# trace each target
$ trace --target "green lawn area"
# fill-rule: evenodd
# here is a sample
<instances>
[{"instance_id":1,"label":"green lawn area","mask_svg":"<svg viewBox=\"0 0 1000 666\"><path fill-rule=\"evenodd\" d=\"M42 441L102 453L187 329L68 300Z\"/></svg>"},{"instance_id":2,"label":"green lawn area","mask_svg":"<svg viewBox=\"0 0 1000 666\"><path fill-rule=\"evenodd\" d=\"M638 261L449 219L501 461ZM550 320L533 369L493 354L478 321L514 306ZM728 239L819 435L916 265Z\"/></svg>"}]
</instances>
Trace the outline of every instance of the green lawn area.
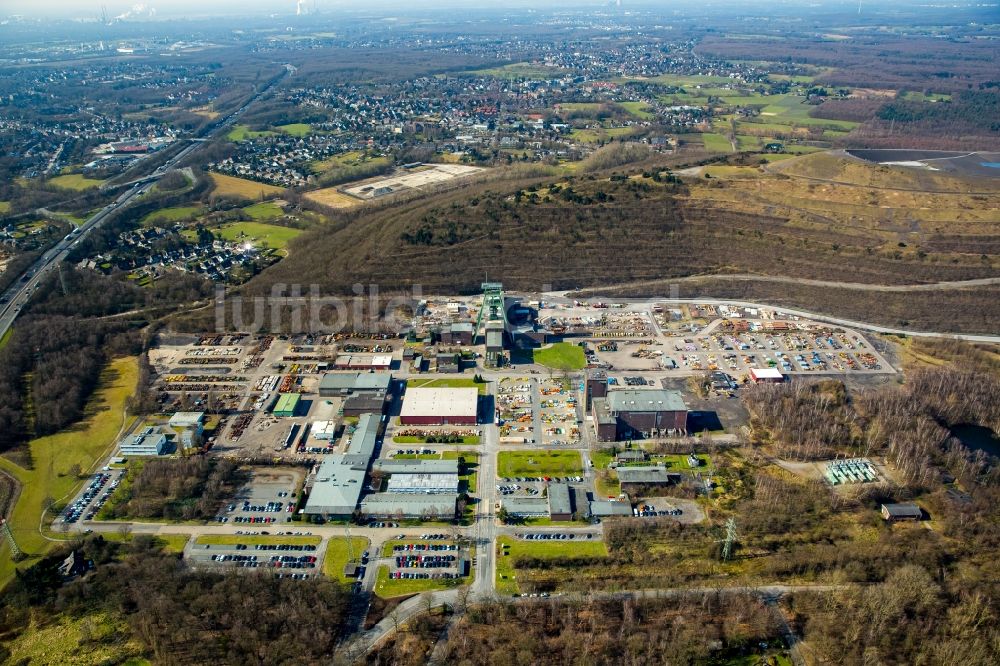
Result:
<instances>
[{"instance_id":1,"label":"green lawn area","mask_svg":"<svg viewBox=\"0 0 1000 666\"><path fill-rule=\"evenodd\" d=\"M243 211L249 215L254 221L261 222L269 222L280 218L284 213L281 207L275 203L271 202L262 202L244 208Z\"/></svg>"},{"instance_id":2,"label":"green lawn area","mask_svg":"<svg viewBox=\"0 0 1000 666\"><path fill-rule=\"evenodd\" d=\"M656 117L654 113L650 112L649 107L645 102L619 102L618 105L623 108L632 115L643 120L650 120Z\"/></svg>"},{"instance_id":3,"label":"green lawn area","mask_svg":"<svg viewBox=\"0 0 1000 666\"><path fill-rule=\"evenodd\" d=\"M0 214L5 214L9 212L11 207L10 202L6 201L0 201Z\"/></svg>"},{"instance_id":4,"label":"green lawn area","mask_svg":"<svg viewBox=\"0 0 1000 666\"><path fill-rule=\"evenodd\" d=\"M15 664L72 664L76 666L97 666L107 664L123 664L130 666L151 663L141 657L148 651L140 641L130 638L131 632L125 617L101 611L88 613L79 617L71 614L60 614L50 623L40 626L34 622L16 638L5 645L10 654L6 663Z\"/></svg>"},{"instance_id":5,"label":"green lawn area","mask_svg":"<svg viewBox=\"0 0 1000 666\"><path fill-rule=\"evenodd\" d=\"M546 450L533 450L529 451L502 451L498 453L497 472L497 477L534 476L566 476L581 475L583 471L582 459L578 451Z\"/></svg>"},{"instance_id":6,"label":"green lawn area","mask_svg":"<svg viewBox=\"0 0 1000 666\"><path fill-rule=\"evenodd\" d=\"M344 567L350 560L352 548L354 560L360 560L361 554L369 548L370 543L368 539L363 537L351 537L350 543L346 537L331 537L328 542L322 569L323 573L328 577L345 583L353 580L343 576Z\"/></svg>"},{"instance_id":7,"label":"green lawn area","mask_svg":"<svg viewBox=\"0 0 1000 666\"><path fill-rule=\"evenodd\" d=\"M634 131L632 127L616 127L618 128L582 129L573 129L570 133L571 138L583 143L597 143L611 140L617 137L629 136Z\"/></svg>"},{"instance_id":8,"label":"green lawn area","mask_svg":"<svg viewBox=\"0 0 1000 666\"><path fill-rule=\"evenodd\" d=\"M310 163L310 168L313 173L320 174L336 169L344 169L366 165L370 167L375 167L391 163L391 158L384 156L380 156L370 157L359 151L351 151L320 161L314 161Z\"/></svg>"},{"instance_id":9,"label":"green lawn area","mask_svg":"<svg viewBox=\"0 0 1000 666\"><path fill-rule=\"evenodd\" d=\"M422 592L449 589L468 584L470 578L452 579L426 579L406 580L402 579L396 580L389 578L389 568L384 565L379 567L375 587L375 592L379 597L388 598L417 594ZM425 570L421 569L416 571L426 572L435 570Z\"/></svg>"},{"instance_id":10,"label":"green lawn area","mask_svg":"<svg viewBox=\"0 0 1000 666\"><path fill-rule=\"evenodd\" d=\"M150 213L143 218L141 224L145 226L150 226L160 220L170 223L186 220L201 213L204 210L199 206L180 206L176 207L166 208Z\"/></svg>"},{"instance_id":11,"label":"green lawn area","mask_svg":"<svg viewBox=\"0 0 1000 666\"><path fill-rule=\"evenodd\" d=\"M714 152L724 152L726 153L733 152L731 143L728 138L720 134L714 133L705 133L701 135L705 149Z\"/></svg>"},{"instance_id":12,"label":"green lawn area","mask_svg":"<svg viewBox=\"0 0 1000 666\"><path fill-rule=\"evenodd\" d=\"M34 466L32 470L25 469L4 457L0 457L0 468L18 480L22 490L8 520L21 549L33 557L22 563L22 568L33 563L50 549L54 543L43 538L39 532L44 500L48 497L58 502L64 502L87 480L69 476L68 471L75 464L86 472L91 471L97 461L110 450L122 428L131 418L124 415L126 400L133 394L138 378L138 365L135 356L114 360L102 374L100 386L87 405L83 421L62 432L33 440L29 445ZM4 544L0 553L0 589L13 577L15 567Z\"/></svg>"},{"instance_id":13,"label":"green lawn area","mask_svg":"<svg viewBox=\"0 0 1000 666\"><path fill-rule=\"evenodd\" d=\"M497 541L496 589L500 594L514 594L520 591L517 584L514 563L518 557L546 558L580 557L587 558L607 556L607 548L602 541L587 540L555 541L526 541L503 535Z\"/></svg>"},{"instance_id":14,"label":"green lawn area","mask_svg":"<svg viewBox=\"0 0 1000 666\"><path fill-rule=\"evenodd\" d=\"M544 366L560 370L579 370L586 367L586 357L582 347L573 343L562 342L552 344L541 349L533 350L532 355L532 362Z\"/></svg>"},{"instance_id":15,"label":"green lawn area","mask_svg":"<svg viewBox=\"0 0 1000 666\"><path fill-rule=\"evenodd\" d=\"M460 473L459 480L461 484L462 480L467 482L465 491L469 494L475 494L477 487L477 470L479 466L479 453L472 451L461 451L453 450L441 452L441 459L464 459L464 474Z\"/></svg>"},{"instance_id":16,"label":"green lawn area","mask_svg":"<svg viewBox=\"0 0 1000 666\"><path fill-rule=\"evenodd\" d=\"M477 388L481 395L487 392L487 383L477 383L471 378L454 378L422 379L407 379L407 388Z\"/></svg>"},{"instance_id":17,"label":"green lawn area","mask_svg":"<svg viewBox=\"0 0 1000 666\"><path fill-rule=\"evenodd\" d=\"M87 178L80 174L67 174L48 179L48 183L54 186L65 189L80 191L100 186L105 181Z\"/></svg>"},{"instance_id":18,"label":"green lawn area","mask_svg":"<svg viewBox=\"0 0 1000 666\"><path fill-rule=\"evenodd\" d=\"M223 238L230 241L249 241L258 247L266 246L273 249L284 249L290 241L302 233L302 230L256 222L238 222L221 226L218 231Z\"/></svg>"},{"instance_id":19,"label":"green lawn area","mask_svg":"<svg viewBox=\"0 0 1000 666\"><path fill-rule=\"evenodd\" d=\"M284 536L262 535L204 535L197 537L195 544L200 545L226 545L245 544L249 545L266 544L280 545L284 544L301 545L319 545L323 539L319 536Z\"/></svg>"},{"instance_id":20,"label":"green lawn area","mask_svg":"<svg viewBox=\"0 0 1000 666\"><path fill-rule=\"evenodd\" d=\"M249 139L270 136L274 136L276 132L270 131L252 131L247 125L236 125L227 135L227 139L231 141L243 141Z\"/></svg>"},{"instance_id":21,"label":"green lawn area","mask_svg":"<svg viewBox=\"0 0 1000 666\"><path fill-rule=\"evenodd\" d=\"M275 127L282 132L291 136L298 137L304 137L309 135L312 131L312 126L304 123L292 123Z\"/></svg>"},{"instance_id":22,"label":"green lawn area","mask_svg":"<svg viewBox=\"0 0 1000 666\"><path fill-rule=\"evenodd\" d=\"M161 546L165 551L173 553L182 553L190 538L189 535L181 534L164 534L153 536L154 542ZM130 541L137 535L135 533L123 534L119 532L105 532L100 535L107 541L120 543Z\"/></svg>"},{"instance_id":23,"label":"green lawn area","mask_svg":"<svg viewBox=\"0 0 1000 666\"><path fill-rule=\"evenodd\" d=\"M664 464L672 471L694 470L688 464L686 454L673 454L661 455L651 454L648 462L634 463L634 465L643 465ZM591 451L589 455L595 469L606 469L615 458L611 448L605 448ZM695 456L703 463L698 469L703 472L712 470L711 459L709 455L700 453Z\"/></svg>"}]
</instances>

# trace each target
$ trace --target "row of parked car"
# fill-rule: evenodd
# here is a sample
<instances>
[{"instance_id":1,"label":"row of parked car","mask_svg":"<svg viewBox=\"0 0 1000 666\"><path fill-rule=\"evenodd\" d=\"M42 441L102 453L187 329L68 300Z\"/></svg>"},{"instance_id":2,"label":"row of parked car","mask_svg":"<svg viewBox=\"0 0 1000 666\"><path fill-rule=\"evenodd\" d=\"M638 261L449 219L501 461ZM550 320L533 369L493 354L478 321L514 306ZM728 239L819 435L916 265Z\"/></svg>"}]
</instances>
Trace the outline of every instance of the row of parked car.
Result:
<instances>
[{"instance_id":1,"label":"row of parked car","mask_svg":"<svg viewBox=\"0 0 1000 666\"><path fill-rule=\"evenodd\" d=\"M92 520L97 512L110 497L120 482L120 476L111 482L112 475L108 473L97 473L82 495L64 511L63 521L67 523L76 523L86 510L85 520ZM91 502L97 497L96 501L91 507Z\"/></svg>"},{"instance_id":2,"label":"row of parked car","mask_svg":"<svg viewBox=\"0 0 1000 666\"><path fill-rule=\"evenodd\" d=\"M542 533L529 533L517 535L526 540L569 540L577 538L577 535L573 533L554 533L544 532ZM587 533L586 538L590 539L594 536L590 533Z\"/></svg>"},{"instance_id":3,"label":"row of parked car","mask_svg":"<svg viewBox=\"0 0 1000 666\"><path fill-rule=\"evenodd\" d=\"M419 556L411 555L409 556L398 556L395 558L396 566L400 568L445 568L451 566L457 558L452 555L440 555Z\"/></svg>"},{"instance_id":4,"label":"row of parked car","mask_svg":"<svg viewBox=\"0 0 1000 666\"><path fill-rule=\"evenodd\" d=\"M454 544L398 544L393 546L393 550L396 552L403 551L422 551L427 550L431 551L454 550L458 550L458 546Z\"/></svg>"},{"instance_id":5,"label":"row of parked car","mask_svg":"<svg viewBox=\"0 0 1000 666\"><path fill-rule=\"evenodd\" d=\"M568 476L566 477L504 477L500 480L506 484L517 482L530 482L539 483L543 482L556 483L565 483L576 482L578 483L583 481L583 477L579 476Z\"/></svg>"},{"instance_id":6,"label":"row of parked car","mask_svg":"<svg viewBox=\"0 0 1000 666\"><path fill-rule=\"evenodd\" d=\"M457 579L461 577L460 574L452 572L437 572L433 573L417 572L409 572L395 571L390 574L390 578L395 579Z\"/></svg>"}]
</instances>

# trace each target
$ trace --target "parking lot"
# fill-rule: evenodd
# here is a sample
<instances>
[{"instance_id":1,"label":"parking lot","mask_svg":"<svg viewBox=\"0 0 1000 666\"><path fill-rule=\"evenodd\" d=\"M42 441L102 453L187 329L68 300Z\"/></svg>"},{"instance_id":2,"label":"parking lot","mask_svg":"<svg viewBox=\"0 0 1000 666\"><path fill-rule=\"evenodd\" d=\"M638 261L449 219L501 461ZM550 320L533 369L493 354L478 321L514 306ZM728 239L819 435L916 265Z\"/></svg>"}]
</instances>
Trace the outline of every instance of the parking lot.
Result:
<instances>
[{"instance_id":1,"label":"parking lot","mask_svg":"<svg viewBox=\"0 0 1000 666\"><path fill-rule=\"evenodd\" d=\"M81 492L74 501L63 511L61 519L63 523L71 524L83 520L93 520L97 513L117 488L125 474L125 470L105 470L93 476L91 481Z\"/></svg>"},{"instance_id":2,"label":"parking lot","mask_svg":"<svg viewBox=\"0 0 1000 666\"><path fill-rule=\"evenodd\" d=\"M304 470L289 468L277 468L272 470L256 470L250 482L245 486L221 509L216 521L222 523L257 525L283 524L290 522L298 500L298 489L304 476Z\"/></svg>"},{"instance_id":3,"label":"parking lot","mask_svg":"<svg viewBox=\"0 0 1000 666\"><path fill-rule=\"evenodd\" d=\"M519 532L514 534L515 538L531 541L541 541L546 540L561 541L584 540L592 540L600 538L600 534L592 532L565 532L542 531L538 532Z\"/></svg>"},{"instance_id":4,"label":"parking lot","mask_svg":"<svg viewBox=\"0 0 1000 666\"><path fill-rule=\"evenodd\" d=\"M235 535L216 538L202 537L187 549L187 559L193 566L244 569L260 569L272 571L280 576L298 579L307 579L319 573L323 550L320 546L320 537L271 537L254 534Z\"/></svg>"},{"instance_id":5,"label":"parking lot","mask_svg":"<svg viewBox=\"0 0 1000 666\"><path fill-rule=\"evenodd\" d=\"M384 548L383 558L389 567L388 576L390 580L452 579L467 575L468 570L467 557L460 546L443 534L426 534L419 540L408 539L402 542L398 541L387 543Z\"/></svg>"}]
</instances>

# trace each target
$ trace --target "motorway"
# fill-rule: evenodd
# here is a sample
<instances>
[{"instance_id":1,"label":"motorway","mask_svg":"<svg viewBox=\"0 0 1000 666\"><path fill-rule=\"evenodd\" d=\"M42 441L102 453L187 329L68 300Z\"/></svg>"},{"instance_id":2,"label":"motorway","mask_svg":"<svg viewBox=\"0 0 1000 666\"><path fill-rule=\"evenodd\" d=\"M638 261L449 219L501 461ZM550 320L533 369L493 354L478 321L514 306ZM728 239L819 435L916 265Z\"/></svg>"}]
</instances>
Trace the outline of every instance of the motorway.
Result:
<instances>
[{"instance_id":1,"label":"motorway","mask_svg":"<svg viewBox=\"0 0 1000 666\"><path fill-rule=\"evenodd\" d=\"M148 192L156 182L202 146L205 138L226 132L257 101L286 76L294 73L295 68L285 64L283 71L265 84L238 109L219 122L204 129L199 137L190 140L188 145L149 175L114 187L114 189L127 188L124 192L47 251L12 284L0 299L0 340L5 336L22 310L41 283L65 260L76 245L102 224L114 213L124 209ZM146 160L156 157L158 153L152 153Z\"/></svg>"}]
</instances>

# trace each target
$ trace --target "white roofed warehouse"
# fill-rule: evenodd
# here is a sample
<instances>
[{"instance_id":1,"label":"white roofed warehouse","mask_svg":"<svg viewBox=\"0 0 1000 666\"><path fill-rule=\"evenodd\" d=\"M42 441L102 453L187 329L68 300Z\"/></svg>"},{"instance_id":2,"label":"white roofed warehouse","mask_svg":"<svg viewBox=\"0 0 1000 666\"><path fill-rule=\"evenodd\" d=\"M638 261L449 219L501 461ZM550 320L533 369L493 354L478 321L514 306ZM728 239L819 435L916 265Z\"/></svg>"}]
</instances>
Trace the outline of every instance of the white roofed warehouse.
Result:
<instances>
[{"instance_id":1,"label":"white roofed warehouse","mask_svg":"<svg viewBox=\"0 0 1000 666\"><path fill-rule=\"evenodd\" d=\"M408 388L404 396L399 420L402 425L476 425L478 418L478 389L470 387L464 388Z\"/></svg>"}]
</instances>

